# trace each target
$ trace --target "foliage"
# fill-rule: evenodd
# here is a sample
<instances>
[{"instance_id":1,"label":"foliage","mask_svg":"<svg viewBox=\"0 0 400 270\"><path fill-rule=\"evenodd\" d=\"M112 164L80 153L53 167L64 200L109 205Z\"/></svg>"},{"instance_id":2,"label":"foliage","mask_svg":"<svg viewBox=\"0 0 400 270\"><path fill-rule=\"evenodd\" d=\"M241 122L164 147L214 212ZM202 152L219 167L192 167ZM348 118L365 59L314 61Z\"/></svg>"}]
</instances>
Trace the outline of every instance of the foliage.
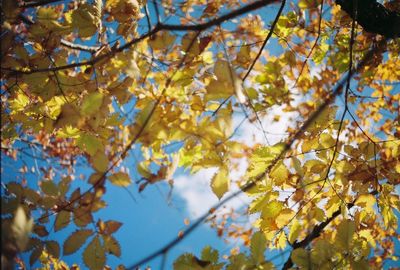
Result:
<instances>
[{"instance_id":1,"label":"foliage","mask_svg":"<svg viewBox=\"0 0 400 270\"><path fill-rule=\"evenodd\" d=\"M258 220L247 229L223 220L218 234L243 239L250 253L233 251L226 258L210 247L206 247L199 258L192 254L183 254L174 263L174 269L271 269L275 267L265 255L265 248L291 252L283 268L287 269L295 265L302 269L354 269L381 268L385 261L394 258L394 239L398 237L400 158L399 91L396 87L400 80L400 39L394 30L387 36L376 27L363 29L367 22L358 20L343 1L321 0L275 1L269 0L247 1L170 1L107 0L75 1L36 0L31 2L3 1L1 42L2 72L2 155L12 158L19 167L20 179L5 179L2 191L2 230L8 235L2 242L2 261L24 265L16 253L29 252L31 266L38 260L45 269L77 269L76 265L68 267L59 257L80 252L86 267L92 270L107 267L107 255L120 256L123 251L114 233L123 225L118 221L101 219L93 214L108 206L104 196L108 184L145 192L147 186L166 181L173 189L175 169L183 168L192 174L206 168L218 168L209 185L221 203L158 253L132 265L131 269L167 252L219 207L242 192L246 192L252 200L245 215L258 214ZM234 117L243 114L264 133L263 119L273 113L273 121L279 121L282 112L294 112L298 114L287 130L288 135L277 144L244 142L235 139ZM29 169L23 162L28 158L40 161L41 179L24 179ZM393 18L393 30L398 23L399 6L394 3L378 4L368 1ZM232 173L241 161L248 164L246 174L237 181L232 180ZM50 239L53 234L68 228L74 230L62 244ZM135 150L142 156L133 166L125 161ZM90 167L90 175L79 176L78 164ZM367 10L359 8L359 20L365 20ZM237 193L230 193L234 184L242 187ZM77 185L78 181L88 183L89 187L84 189ZM32 157L32 149L39 154ZM133 175L141 175L136 182Z\"/></svg>"}]
</instances>

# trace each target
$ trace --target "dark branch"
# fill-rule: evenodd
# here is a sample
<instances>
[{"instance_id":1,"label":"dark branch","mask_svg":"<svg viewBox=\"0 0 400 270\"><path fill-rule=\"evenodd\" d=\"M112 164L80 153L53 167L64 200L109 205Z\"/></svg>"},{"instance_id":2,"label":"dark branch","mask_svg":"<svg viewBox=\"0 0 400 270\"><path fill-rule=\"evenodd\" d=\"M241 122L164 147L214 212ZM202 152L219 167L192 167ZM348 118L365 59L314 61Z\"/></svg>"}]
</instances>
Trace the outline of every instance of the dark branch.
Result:
<instances>
[{"instance_id":1,"label":"dark branch","mask_svg":"<svg viewBox=\"0 0 400 270\"><path fill-rule=\"evenodd\" d=\"M262 0L260 1L256 1L243 7L233 11L227 14L209 21L205 23L200 24L188 25L177 25L163 24L161 28L165 30L182 31L202 31L214 26L218 25L224 22L234 18L238 17L254 10L256 10L273 3L278 1L274 0Z\"/></svg>"},{"instance_id":2,"label":"dark branch","mask_svg":"<svg viewBox=\"0 0 400 270\"><path fill-rule=\"evenodd\" d=\"M177 31L195 31L200 32L205 30L211 27L216 26L226 21L237 17L245 14L252 11L276 2L275 0L260 0L247 5L240 8L215 19L211 20L208 22L200 24L188 25L157 24L152 30L129 42L122 46L117 48L106 54L98 56L86 61L55 67L49 68L45 68L26 70L17 70L10 68L1 68L5 71L11 72L11 75L16 74L31 74L41 72L51 72L79 67L87 65L92 66L102 60L110 58L119 53L129 48L135 44L159 32L164 30Z\"/></svg>"},{"instance_id":3,"label":"dark branch","mask_svg":"<svg viewBox=\"0 0 400 270\"><path fill-rule=\"evenodd\" d=\"M336 2L349 16L355 20L362 26L365 31L373 33L380 34L388 38L393 38L400 37L400 12L392 11L386 8L375 0L365 0L359 1L358 5L353 5L353 0L336 0Z\"/></svg>"},{"instance_id":4,"label":"dark branch","mask_svg":"<svg viewBox=\"0 0 400 270\"><path fill-rule=\"evenodd\" d=\"M318 238L326 226L333 220L342 213L340 208L332 214L333 215L323 222L315 226L313 230L301 241L300 242L296 242L292 245L293 249L294 250L299 248L303 248L309 245L314 239ZM282 269L282 270L286 270L292 267L293 263L291 259L291 256L289 256ZM348 204L347 203L347 208L350 209L355 205L352 203Z\"/></svg>"},{"instance_id":5,"label":"dark branch","mask_svg":"<svg viewBox=\"0 0 400 270\"><path fill-rule=\"evenodd\" d=\"M242 79L244 82L246 79L249 75L255 64L261 55L266 45L274 32L274 30L278 21L280 17L286 2L286 0L283 0L283 1L273 22L271 26L270 30L261 47L257 55L251 64L245 75Z\"/></svg>"},{"instance_id":6,"label":"dark branch","mask_svg":"<svg viewBox=\"0 0 400 270\"><path fill-rule=\"evenodd\" d=\"M24 2L19 5L19 7L24 8L29 8L41 6L57 2L61 2L61 0L40 0L38 1Z\"/></svg>"}]
</instances>

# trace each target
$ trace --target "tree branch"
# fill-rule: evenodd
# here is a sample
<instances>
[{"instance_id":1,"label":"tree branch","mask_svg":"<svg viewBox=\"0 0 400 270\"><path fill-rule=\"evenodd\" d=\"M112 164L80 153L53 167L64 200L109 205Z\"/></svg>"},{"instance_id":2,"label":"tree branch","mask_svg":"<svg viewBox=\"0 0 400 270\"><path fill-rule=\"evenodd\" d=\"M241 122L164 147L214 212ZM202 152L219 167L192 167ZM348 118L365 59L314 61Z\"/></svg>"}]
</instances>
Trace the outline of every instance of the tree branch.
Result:
<instances>
[{"instance_id":1,"label":"tree branch","mask_svg":"<svg viewBox=\"0 0 400 270\"><path fill-rule=\"evenodd\" d=\"M246 79L249 75L255 64L261 55L265 47L272 35L283 10L286 2L286 0L283 0L279 10L271 26L270 30L261 47L257 55L253 61L252 62L244 77L243 76L242 81L245 81Z\"/></svg>"},{"instance_id":2,"label":"tree branch","mask_svg":"<svg viewBox=\"0 0 400 270\"><path fill-rule=\"evenodd\" d=\"M24 2L19 5L20 8L29 8L41 6L57 2L61 2L63 0L37 0L39 1Z\"/></svg>"},{"instance_id":3,"label":"tree branch","mask_svg":"<svg viewBox=\"0 0 400 270\"><path fill-rule=\"evenodd\" d=\"M292 245L293 249L290 255L292 254L293 250L305 247L311 243L314 239L318 238L326 226L338 216L342 213L340 208L332 214L333 215L323 222L315 226L311 233L306 236L302 241L298 242L296 242ZM293 263L291 259L291 256L289 256L282 269L282 270L286 270L292 267ZM347 204L347 208L350 209L354 206L354 203L349 203L351 204Z\"/></svg>"},{"instance_id":4,"label":"tree branch","mask_svg":"<svg viewBox=\"0 0 400 270\"><path fill-rule=\"evenodd\" d=\"M237 17L252 11L276 2L275 0L261 0L257 1L230 12L217 18L205 23L200 24L188 25L158 24L150 31L144 34L139 37L134 39L126 44L115 49L106 54L100 55L89 60L57 67L45 68L34 69L28 70L18 70L10 68L1 68L2 70L7 71L11 73L11 75L20 74L30 74L42 72L51 72L79 67L88 65L91 66L102 60L110 58L123 51L129 48L135 44L161 31L195 31L200 32L205 30L209 28L220 24L226 21Z\"/></svg>"}]
</instances>

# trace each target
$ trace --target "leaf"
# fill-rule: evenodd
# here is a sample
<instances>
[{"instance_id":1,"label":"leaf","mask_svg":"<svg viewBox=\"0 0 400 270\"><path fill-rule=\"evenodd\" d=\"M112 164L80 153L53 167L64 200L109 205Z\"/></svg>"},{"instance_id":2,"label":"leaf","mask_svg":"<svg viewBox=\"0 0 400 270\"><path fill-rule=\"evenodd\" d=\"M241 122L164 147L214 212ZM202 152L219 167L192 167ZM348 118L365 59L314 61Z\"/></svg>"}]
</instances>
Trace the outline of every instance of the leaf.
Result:
<instances>
[{"instance_id":1,"label":"leaf","mask_svg":"<svg viewBox=\"0 0 400 270\"><path fill-rule=\"evenodd\" d=\"M93 233L93 231L89 229L84 229L86 230L79 230L72 233L65 241L63 245L63 253L64 255L68 255L76 252L86 241Z\"/></svg>"},{"instance_id":2,"label":"leaf","mask_svg":"<svg viewBox=\"0 0 400 270\"><path fill-rule=\"evenodd\" d=\"M355 231L355 222L351 220L344 220L338 225L337 229L337 233L335 241L335 244L339 247L345 250L349 250L350 244L353 238Z\"/></svg>"},{"instance_id":3,"label":"leaf","mask_svg":"<svg viewBox=\"0 0 400 270\"><path fill-rule=\"evenodd\" d=\"M197 264L194 258L195 258L194 255L188 253L184 253L176 259L173 265L173 269L176 270L197 270L199 269Z\"/></svg>"},{"instance_id":4,"label":"leaf","mask_svg":"<svg viewBox=\"0 0 400 270\"><path fill-rule=\"evenodd\" d=\"M33 250L30 255L29 260L30 266L34 266L33 265L39 258L42 253L44 247L41 244Z\"/></svg>"},{"instance_id":5,"label":"leaf","mask_svg":"<svg viewBox=\"0 0 400 270\"><path fill-rule=\"evenodd\" d=\"M206 246L202 251L201 255L201 259L204 261L208 261L213 263L217 263L219 258L219 254L218 250L213 249L209 246Z\"/></svg>"},{"instance_id":6,"label":"leaf","mask_svg":"<svg viewBox=\"0 0 400 270\"><path fill-rule=\"evenodd\" d=\"M111 234L119 230L119 229L122 225L122 223L117 221L111 220L105 222L105 226L107 234Z\"/></svg>"},{"instance_id":7,"label":"leaf","mask_svg":"<svg viewBox=\"0 0 400 270\"><path fill-rule=\"evenodd\" d=\"M280 185L287 181L289 177L289 172L287 169L285 164L282 163L284 162L279 162L274 168L270 174L271 178L273 178L276 185Z\"/></svg>"},{"instance_id":8,"label":"leaf","mask_svg":"<svg viewBox=\"0 0 400 270\"><path fill-rule=\"evenodd\" d=\"M58 194L58 188L56 184L53 181L49 180L45 180L40 183L40 186L42 190L46 195L53 196L57 196Z\"/></svg>"},{"instance_id":9,"label":"leaf","mask_svg":"<svg viewBox=\"0 0 400 270\"><path fill-rule=\"evenodd\" d=\"M99 92L93 92L95 93L91 93L85 97L81 106L81 114L85 116L89 116L94 114L98 112L103 102L103 94Z\"/></svg>"},{"instance_id":10,"label":"leaf","mask_svg":"<svg viewBox=\"0 0 400 270\"><path fill-rule=\"evenodd\" d=\"M294 264L295 264L301 268L308 269L310 269L311 265L311 257L310 255L305 249L301 248L297 248L292 251L291 258Z\"/></svg>"},{"instance_id":11,"label":"leaf","mask_svg":"<svg viewBox=\"0 0 400 270\"><path fill-rule=\"evenodd\" d=\"M176 38L176 37L172 35L169 32L165 31L161 31L163 32L159 32L151 37L148 42L148 44L154 49L152 50L157 50L168 49L169 46L173 44Z\"/></svg>"},{"instance_id":12,"label":"leaf","mask_svg":"<svg viewBox=\"0 0 400 270\"><path fill-rule=\"evenodd\" d=\"M211 181L211 186L212 190L216 196L220 199L221 199L224 194L229 190L230 181L228 173L228 169L224 166L219 169L219 170L214 176Z\"/></svg>"},{"instance_id":13,"label":"leaf","mask_svg":"<svg viewBox=\"0 0 400 270\"><path fill-rule=\"evenodd\" d=\"M258 264L264 261L264 253L266 249L266 239L264 233L260 231L259 231L255 233L254 233L251 239L250 248L251 252L251 256L253 260L256 264Z\"/></svg>"},{"instance_id":14,"label":"leaf","mask_svg":"<svg viewBox=\"0 0 400 270\"><path fill-rule=\"evenodd\" d=\"M131 180L128 174L123 172L119 172L114 174L110 176L109 175L109 179L111 183L117 186L126 187L130 185L131 184Z\"/></svg>"},{"instance_id":15,"label":"leaf","mask_svg":"<svg viewBox=\"0 0 400 270\"><path fill-rule=\"evenodd\" d=\"M103 172L107 171L109 162L108 158L104 153L103 151L97 151L95 155L91 157L91 162L94 169L99 172Z\"/></svg>"},{"instance_id":16,"label":"leaf","mask_svg":"<svg viewBox=\"0 0 400 270\"><path fill-rule=\"evenodd\" d=\"M45 226L41 225L35 224L33 230L34 233L41 237L47 236L49 234Z\"/></svg>"},{"instance_id":17,"label":"leaf","mask_svg":"<svg viewBox=\"0 0 400 270\"><path fill-rule=\"evenodd\" d=\"M88 209L83 207L79 207L79 208L74 209L73 214L74 212L74 216L73 220L76 225L80 227L84 227L93 221L92 212Z\"/></svg>"},{"instance_id":18,"label":"leaf","mask_svg":"<svg viewBox=\"0 0 400 270\"><path fill-rule=\"evenodd\" d=\"M83 150L84 150L91 156L95 155L97 151L105 152L104 151L104 146L99 138L91 134L85 133L78 138L76 142L79 147Z\"/></svg>"},{"instance_id":19,"label":"leaf","mask_svg":"<svg viewBox=\"0 0 400 270\"><path fill-rule=\"evenodd\" d=\"M282 202L278 201L275 200L267 204L263 209L261 214L262 218L276 218L280 213L283 207L283 206Z\"/></svg>"},{"instance_id":20,"label":"leaf","mask_svg":"<svg viewBox=\"0 0 400 270\"><path fill-rule=\"evenodd\" d=\"M118 257L122 256L121 255L121 248L119 243L115 238L110 235L103 235L104 244L104 248L106 252L114 255Z\"/></svg>"},{"instance_id":21,"label":"leaf","mask_svg":"<svg viewBox=\"0 0 400 270\"><path fill-rule=\"evenodd\" d=\"M276 240L277 240L276 248L277 246L277 248L282 250L286 248L287 243L287 239L286 235L284 231L281 231L278 235Z\"/></svg>"},{"instance_id":22,"label":"leaf","mask_svg":"<svg viewBox=\"0 0 400 270\"><path fill-rule=\"evenodd\" d=\"M93 239L88 245L84 251L83 254L83 260L86 266L91 270L102 270L105 264L106 260L105 250L103 246L101 245L100 241L99 236L97 236L93 238Z\"/></svg>"},{"instance_id":23,"label":"leaf","mask_svg":"<svg viewBox=\"0 0 400 270\"><path fill-rule=\"evenodd\" d=\"M60 256L60 248L58 242L54 241L46 241L45 244L46 249L50 255L51 255L55 258L59 258Z\"/></svg>"},{"instance_id":24,"label":"leaf","mask_svg":"<svg viewBox=\"0 0 400 270\"><path fill-rule=\"evenodd\" d=\"M62 210L59 212L58 212L56 217L55 224L54 228L56 232L67 226L70 222L71 216L71 212Z\"/></svg>"},{"instance_id":25,"label":"leaf","mask_svg":"<svg viewBox=\"0 0 400 270\"><path fill-rule=\"evenodd\" d=\"M87 38L93 36L97 31L97 26L96 13L95 6L93 6L85 3L81 5L71 13L67 13L66 19L71 23L74 28L78 30L78 33L81 38Z\"/></svg>"},{"instance_id":26,"label":"leaf","mask_svg":"<svg viewBox=\"0 0 400 270\"><path fill-rule=\"evenodd\" d=\"M293 244L299 235L300 232L302 227L301 226L297 219L294 219L294 220L290 228L290 233L289 231L288 239L289 243Z\"/></svg>"}]
</instances>

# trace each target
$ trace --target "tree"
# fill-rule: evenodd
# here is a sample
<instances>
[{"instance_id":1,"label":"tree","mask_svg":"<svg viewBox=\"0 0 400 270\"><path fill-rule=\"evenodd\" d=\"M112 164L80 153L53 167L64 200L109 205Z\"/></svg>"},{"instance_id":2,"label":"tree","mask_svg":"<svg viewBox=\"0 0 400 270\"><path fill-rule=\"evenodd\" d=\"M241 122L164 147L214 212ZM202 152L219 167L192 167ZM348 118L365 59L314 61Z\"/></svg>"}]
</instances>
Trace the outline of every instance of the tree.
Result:
<instances>
[{"instance_id":1,"label":"tree","mask_svg":"<svg viewBox=\"0 0 400 270\"><path fill-rule=\"evenodd\" d=\"M284 250L291 253L284 265L275 267L286 269L296 266L302 269L354 269L381 268L389 260L396 260L394 242L398 235L400 160L399 90L400 72L400 8L397 2L325 0L274 1L270 0L246 1L166 1L109 0L78 1L35 0L29 1L2 1L2 126L2 158L19 171L19 178L2 181L2 265L33 265L38 259L46 268L67 269L67 265L57 258L82 250L84 263L88 269L103 269L107 263L106 254L121 256L121 246L113 235L121 226L120 221L99 219L97 213L107 206L104 196L110 184L142 192L150 185L166 182L173 190L175 169L184 168L192 174L206 168L218 168L209 185L221 201L171 242L128 268L133 270L166 253L206 220L218 226L220 236L241 238L251 252L233 253L227 258L219 258L218 251L206 246L201 255L183 254L174 262L174 269L273 269L273 265L264 254L266 248ZM219 207L244 192L252 198L246 214L258 213L258 220L247 230L218 217ZM281 115L277 110L297 113L285 136L279 143L269 144L265 130L265 118L278 122ZM253 144L236 140L233 118L241 115L257 127L266 139L264 143ZM69 227L75 230L62 244L52 240L52 234ZM232 172L240 161L248 164L246 172L238 181L231 181ZM41 177L26 179L33 159ZM30 253L29 263L19 260L19 252ZM136 151L142 158L133 164L127 160ZM92 172L79 179L81 164ZM79 187L79 181L89 183L86 189ZM239 185L239 191L231 192L231 185ZM3 179L8 169L3 167Z\"/></svg>"}]
</instances>

